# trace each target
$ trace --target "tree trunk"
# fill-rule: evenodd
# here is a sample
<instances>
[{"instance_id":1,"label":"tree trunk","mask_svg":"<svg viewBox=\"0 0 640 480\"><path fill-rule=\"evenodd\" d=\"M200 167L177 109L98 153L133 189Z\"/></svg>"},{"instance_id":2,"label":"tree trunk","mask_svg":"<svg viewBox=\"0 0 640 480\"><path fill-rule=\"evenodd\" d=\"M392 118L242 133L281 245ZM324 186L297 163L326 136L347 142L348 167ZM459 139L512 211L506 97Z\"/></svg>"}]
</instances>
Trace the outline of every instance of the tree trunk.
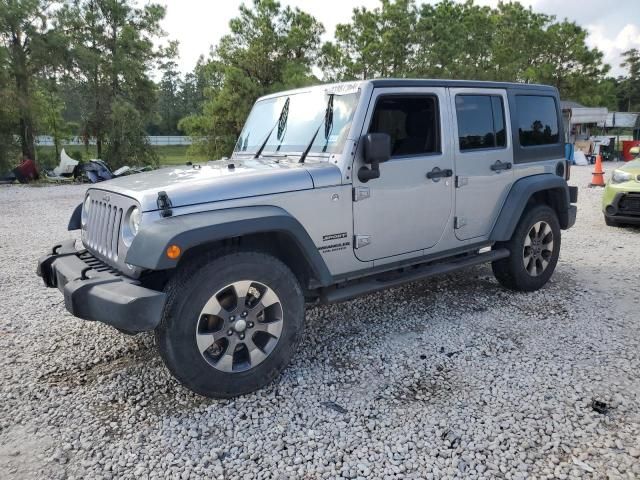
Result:
<instances>
[{"instance_id":1,"label":"tree trunk","mask_svg":"<svg viewBox=\"0 0 640 480\"><path fill-rule=\"evenodd\" d=\"M29 83L29 77L27 71L25 53L22 47L21 37L14 33L12 41L12 55L14 75L18 100L18 108L20 120L20 131L19 133L23 158L24 157L35 160L35 145L34 128L31 107L31 103Z\"/></svg>"}]
</instances>

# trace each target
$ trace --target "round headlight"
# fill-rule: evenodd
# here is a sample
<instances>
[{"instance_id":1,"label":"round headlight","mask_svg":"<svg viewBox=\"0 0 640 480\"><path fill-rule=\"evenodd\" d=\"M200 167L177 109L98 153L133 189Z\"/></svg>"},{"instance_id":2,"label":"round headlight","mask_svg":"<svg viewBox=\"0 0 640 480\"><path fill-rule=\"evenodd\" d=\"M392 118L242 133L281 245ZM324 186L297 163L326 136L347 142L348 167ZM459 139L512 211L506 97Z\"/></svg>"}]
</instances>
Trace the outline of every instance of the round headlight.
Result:
<instances>
[{"instance_id":1,"label":"round headlight","mask_svg":"<svg viewBox=\"0 0 640 480\"><path fill-rule=\"evenodd\" d=\"M129 225L133 236L137 235L139 228L139 227L141 220L141 211L136 206L131 212L129 219Z\"/></svg>"},{"instance_id":2,"label":"round headlight","mask_svg":"<svg viewBox=\"0 0 640 480\"><path fill-rule=\"evenodd\" d=\"M87 221L90 208L91 204L91 200L89 196L87 196L83 205L81 215L81 226L85 226Z\"/></svg>"},{"instance_id":3,"label":"round headlight","mask_svg":"<svg viewBox=\"0 0 640 480\"><path fill-rule=\"evenodd\" d=\"M134 207L128 211L123 221L122 236L123 241L128 248L130 246L134 238L138 232L142 217L142 213L138 207Z\"/></svg>"}]
</instances>

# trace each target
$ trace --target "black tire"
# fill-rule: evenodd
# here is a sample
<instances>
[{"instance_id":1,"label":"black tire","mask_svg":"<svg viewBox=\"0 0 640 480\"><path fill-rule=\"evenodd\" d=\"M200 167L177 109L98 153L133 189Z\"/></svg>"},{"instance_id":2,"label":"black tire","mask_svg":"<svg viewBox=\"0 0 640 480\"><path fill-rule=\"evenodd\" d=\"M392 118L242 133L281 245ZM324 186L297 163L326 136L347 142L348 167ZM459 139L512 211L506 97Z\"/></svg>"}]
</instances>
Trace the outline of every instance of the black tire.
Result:
<instances>
[{"instance_id":1,"label":"black tire","mask_svg":"<svg viewBox=\"0 0 640 480\"><path fill-rule=\"evenodd\" d=\"M269 384L286 368L296 350L303 330L304 318L304 297L297 279L288 267L278 259L263 253L238 251L217 257L207 256L195 258L179 270L169 283L166 289L168 296L162 320L155 332L156 340L161 357L169 370L185 387L203 396L218 398L228 398L252 392ZM205 305L226 286L247 280L265 285L274 292L279 300L281 319L281 331L274 347L261 362L246 370L229 372L219 370L205 359L205 353L201 354L196 339L196 332L200 328L201 314ZM247 337L251 334L247 328Z\"/></svg>"},{"instance_id":2,"label":"black tire","mask_svg":"<svg viewBox=\"0 0 640 480\"><path fill-rule=\"evenodd\" d=\"M492 269L495 277L502 286L515 291L535 291L545 285L553 273L558 261L561 243L561 233L558 219L554 210L546 205L535 205L524 212L510 240L496 245L496 247L506 248L511 252L510 256L492 263ZM551 239L552 245L549 252L543 250L544 258L537 252L526 258L530 259L534 257L533 264L525 259L525 251L531 255L531 250L525 250L525 242L533 227L540 222L546 223L550 228L552 235ZM544 267L541 271L537 265L542 265L545 261Z\"/></svg>"}]
</instances>

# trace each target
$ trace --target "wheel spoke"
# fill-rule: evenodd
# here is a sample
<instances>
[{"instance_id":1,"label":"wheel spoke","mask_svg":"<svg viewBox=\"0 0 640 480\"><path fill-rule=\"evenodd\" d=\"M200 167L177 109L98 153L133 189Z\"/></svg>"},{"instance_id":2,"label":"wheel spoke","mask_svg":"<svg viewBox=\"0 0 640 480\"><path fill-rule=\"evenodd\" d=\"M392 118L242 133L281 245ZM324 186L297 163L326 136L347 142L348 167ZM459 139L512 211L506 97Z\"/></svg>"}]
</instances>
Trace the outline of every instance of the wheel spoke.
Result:
<instances>
[{"instance_id":1,"label":"wheel spoke","mask_svg":"<svg viewBox=\"0 0 640 480\"><path fill-rule=\"evenodd\" d=\"M537 238L539 235L540 230L541 226L540 222L538 222L534 224L532 228L533 234L533 238Z\"/></svg>"},{"instance_id":2,"label":"wheel spoke","mask_svg":"<svg viewBox=\"0 0 640 480\"><path fill-rule=\"evenodd\" d=\"M220 304L216 296L212 296L209 300L205 305L202 311L201 315L204 314L217 316L223 311L223 307Z\"/></svg>"},{"instance_id":3,"label":"wheel spoke","mask_svg":"<svg viewBox=\"0 0 640 480\"><path fill-rule=\"evenodd\" d=\"M551 231L549 226L548 224L543 222L541 225L540 233L539 234L539 238L542 240L544 240Z\"/></svg>"},{"instance_id":4,"label":"wheel spoke","mask_svg":"<svg viewBox=\"0 0 640 480\"><path fill-rule=\"evenodd\" d=\"M237 307L244 307L246 304L246 299L249 293L249 290L253 282L249 281L238 281L233 284L233 288L235 292L237 300Z\"/></svg>"},{"instance_id":5,"label":"wheel spoke","mask_svg":"<svg viewBox=\"0 0 640 480\"><path fill-rule=\"evenodd\" d=\"M526 268L530 275L535 276L535 261L531 256L526 266Z\"/></svg>"},{"instance_id":6,"label":"wheel spoke","mask_svg":"<svg viewBox=\"0 0 640 480\"><path fill-rule=\"evenodd\" d=\"M269 322L256 322L253 330L265 332L272 336L277 338L280 336L282 329L282 320L277 320Z\"/></svg>"},{"instance_id":7,"label":"wheel spoke","mask_svg":"<svg viewBox=\"0 0 640 480\"><path fill-rule=\"evenodd\" d=\"M196 338L197 343L199 351L203 353L209 348L216 342L225 337L224 329L214 332L208 332L204 333L198 332Z\"/></svg>"},{"instance_id":8,"label":"wheel spoke","mask_svg":"<svg viewBox=\"0 0 640 480\"><path fill-rule=\"evenodd\" d=\"M527 247L531 246L532 242L531 233L533 232L531 231L526 235L524 241L524 246Z\"/></svg>"},{"instance_id":9,"label":"wheel spoke","mask_svg":"<svg viewBox=\"0 0 640 480\"><path fill-rule=\"evenodd\" d=\"M237 339L231 337L228 342L226 350L216 363L216 368L230 373L233 369L235 351L237 344Z\"/></svg>"},{"instance_id":10,"label":"wheel spoke","mask_svg":"<svg viewBox=\"0 0 640 480\"><path fill-rule=\"evenodd\" d=\"M275 293L271 289L267 289L260 298L258 303L253 307L253 310L258 313L271 306L279 302L279 300Z\"/></svg>"},{"instance_id":11,"label":"wheel spoke","mask_svg":"<svg viewBox=\"0 0 640 480\"><path fill-rule=\"evenodd\" d=\"M544 271L549 263L550 262L543 257L542 256L539 260L541 269L540 272L541 273Z\"/></svg>"},{"instance_id":12,"label":"wheel spoke","mask_svg":"<svg viewBox=\"0 0 640 480\"><path fill-rule=\"evenodd\" d=\"M250 362L251 366L254 366L262 362L268 355L263 351L255 344L251 338L246 338L244 343L247 348L249 354Z\"/></svg>"}]
</instances>

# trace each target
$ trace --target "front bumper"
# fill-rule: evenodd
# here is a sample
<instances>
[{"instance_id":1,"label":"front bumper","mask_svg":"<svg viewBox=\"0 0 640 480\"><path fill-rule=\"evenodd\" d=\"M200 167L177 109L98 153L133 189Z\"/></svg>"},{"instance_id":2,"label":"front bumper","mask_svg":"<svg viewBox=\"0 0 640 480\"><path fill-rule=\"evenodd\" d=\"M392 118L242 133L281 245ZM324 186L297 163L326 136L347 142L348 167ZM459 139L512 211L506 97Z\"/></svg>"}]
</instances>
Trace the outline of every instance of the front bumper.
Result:
<instances>
[{"instance_id":1,"label":"front bumper","mask_svg":"<svg viewBox=\"0 0 640 480\"><path fill-rule=\"evenodd\" d=\"M136 333L155 329L159 323L166 298L165 293L140 286L140 282L123 276L93 257L87 250L76 250L75 240L71 239L54 246L51 253L39 258L37 272L43 279L46 286L58 288L64 295L65 306L69 312L78 318L105 323L128 333Z\"/></svg>"},{"instance_id":2,"label":"front bumper","mask_svg":"<svg viewBox=\"0 0 640 480\"><path fill-rule=\"evenodd\" d=\"M607 185L603 199L603 212L606 218L619 222L633 224L640 224L640 192L626 188L616 188L611 185Z\"/></svg>"}]
</instances>

